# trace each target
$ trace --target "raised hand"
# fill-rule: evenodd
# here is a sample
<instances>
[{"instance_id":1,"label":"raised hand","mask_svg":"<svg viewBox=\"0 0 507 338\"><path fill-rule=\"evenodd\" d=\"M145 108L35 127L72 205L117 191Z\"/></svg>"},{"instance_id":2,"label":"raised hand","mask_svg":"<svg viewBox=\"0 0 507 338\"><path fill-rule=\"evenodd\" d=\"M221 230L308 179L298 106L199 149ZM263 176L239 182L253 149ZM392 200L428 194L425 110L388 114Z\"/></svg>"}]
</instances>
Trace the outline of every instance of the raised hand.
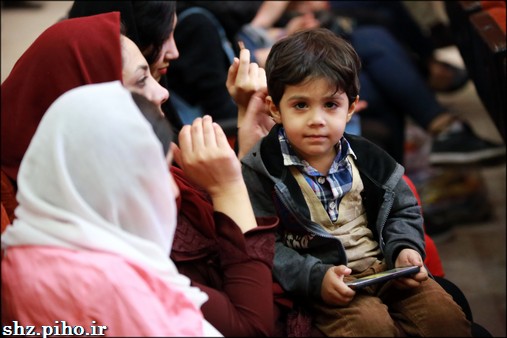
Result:
<instances>
[{"instance_id":1,"label":"raised hand","mask_svg":"<svg viewBox=\"0 0 507 338\"><path fill-rule=\"evenodd\" d=\"M265 100L266 95L264 92L258 91L252 96L243 120L241 128L238 129L238 158L240 159L263 137L268 134L269 130L273 127L275 123L269 113Z\"/></svg>"},{"instance_id":2,"label":"raised hand","mask_svg":"<svg viewBox=\"0 0 507 338\"><path fill-rule=\"evenodd\" d=\"M190 180L208 192L212 200L214 210L226 214L245 232L257 226L254 214L250 202L247 189L243 179L239 160L229 144L225 134L219 125L213 122L211 116L195 119L192 125L184 125L179 134L179 147L173 143L172 148L175 161L182 169Z\"/></svg>"},{"instance_id":3,"label":"raised hand","mask_svg":"<svg viewBox=\"0 0 507 338\"><path fill-rule=\"evenodd\" d=\"M240 52L240 57L235 59L229 69L226 85L231 96L238 106L238 127L241 127L248 105L253 94L259 91L267 93L267 83L265 70L257 65L258 64L250 61L250 51L243 47Z\"/></svg>"},{"instance_id":4,"label":"raised hand","mask_svg":"<svg viewBox=\"0 0 507 338\"><path fill-rule=\"evenodd\" d=\"M241 169L239 161L234 151L228 143L226 135L218 124L213 122L211 116L205 116L202 118L196 118L191 125L185 125L181 130L179 134L179 148L174 147L174 159L182 169L190 180L204 189L211 195L219 193L230 186L242 181Z\"/></svg>"}]
</instances>

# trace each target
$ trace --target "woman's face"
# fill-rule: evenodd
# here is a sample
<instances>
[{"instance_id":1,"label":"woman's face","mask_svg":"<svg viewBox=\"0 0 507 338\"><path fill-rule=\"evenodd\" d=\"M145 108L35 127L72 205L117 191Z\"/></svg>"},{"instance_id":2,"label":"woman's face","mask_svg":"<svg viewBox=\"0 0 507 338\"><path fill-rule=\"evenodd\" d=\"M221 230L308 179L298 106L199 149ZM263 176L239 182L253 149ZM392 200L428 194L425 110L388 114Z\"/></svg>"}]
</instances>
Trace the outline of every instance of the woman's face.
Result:
<instances>
[{"instance_id":1,"label":"woman's face","mask_svg":"<svg viewBox=\"0 0 507 338\"><path fill-rule=\"evenodd\" d=\"M179 52L176 45L174 38L174 30L177 22L176 13L174 16L172 31L168 39L164 41L159 55L157 59L150 66L151 75L152 74L156 81L160 81L162 75L166 75L171 60L176 60L179 56Z\"/></svg>"},{"instance_id":2,"label":"woman's face","mask_svg":"<svg viewBox=\"0 0 507 338\"><path fill-rule=\"evenodd\" d=\"M146 97L155 104L159 106L168 99L169 95L168 90L161 86L151 75L149 66L146 60L137 46L132 40L122 35L121 38L122 52L123 66L122 70L123 84L130 91L138 93Z\"/></svg>"}]
</instances>

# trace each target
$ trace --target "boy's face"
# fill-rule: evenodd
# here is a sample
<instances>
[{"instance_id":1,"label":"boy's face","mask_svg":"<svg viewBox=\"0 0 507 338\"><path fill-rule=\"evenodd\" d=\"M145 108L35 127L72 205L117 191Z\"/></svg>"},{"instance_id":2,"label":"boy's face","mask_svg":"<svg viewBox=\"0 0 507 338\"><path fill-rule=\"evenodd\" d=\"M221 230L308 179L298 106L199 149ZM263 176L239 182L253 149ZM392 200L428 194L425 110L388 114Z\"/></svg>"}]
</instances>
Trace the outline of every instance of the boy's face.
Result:
<instances>
[{"instance_id":1,"label":"boy's face","mask_svg":"<svg viewBox=\"0 0 507 338\"><path fill-rule=\"evenodd\" d=\"M349 100L345 93L335 92L335 88L324 78L317 78L309 81L305 81L297 85L287 86L278 107L271 101L271 97L267 98L271 114L275 122L283 125L290 143L300 158L305 160L315 167L313 163L320 163L332 161L336 155L335 146L343 135L346 124L352 117L358 97L349 108Z\"/></svg>"}]
</instances>

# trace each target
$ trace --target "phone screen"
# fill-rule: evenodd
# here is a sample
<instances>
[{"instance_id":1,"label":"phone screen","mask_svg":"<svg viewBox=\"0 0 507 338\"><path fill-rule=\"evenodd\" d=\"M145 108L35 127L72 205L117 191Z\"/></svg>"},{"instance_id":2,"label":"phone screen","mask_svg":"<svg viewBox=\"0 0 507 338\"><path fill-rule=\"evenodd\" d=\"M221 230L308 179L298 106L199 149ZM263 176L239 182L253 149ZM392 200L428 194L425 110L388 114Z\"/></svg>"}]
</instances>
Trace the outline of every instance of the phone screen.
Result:
<instances>
[{"instance_id":1,"label":"phone screen","mask_svg":"<svg viewBox=\"0 0 507 338\"><path fill-rule=\"evenodd\" d=\"M362 277L346 283L350 287L354 289L358 289L363 287L377 283L386 281L391 279L405 276L412 275L420 271L420 266L409 266L407 267L401 267L388 270L367 276Z\"/></svg>"}]
</instances>

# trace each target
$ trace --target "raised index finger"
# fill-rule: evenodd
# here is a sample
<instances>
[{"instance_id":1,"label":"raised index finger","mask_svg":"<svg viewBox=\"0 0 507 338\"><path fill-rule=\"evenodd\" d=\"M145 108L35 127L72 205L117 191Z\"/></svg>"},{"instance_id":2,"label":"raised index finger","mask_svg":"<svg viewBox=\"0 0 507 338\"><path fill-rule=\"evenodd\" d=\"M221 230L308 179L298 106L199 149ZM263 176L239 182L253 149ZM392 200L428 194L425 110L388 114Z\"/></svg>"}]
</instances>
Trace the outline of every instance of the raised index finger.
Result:
<instances>
[{"instance_id":1,"label":"raised index finger","mask_svg":"<svg viewBox=\"0 0 507 338\"><path fill-rule=\"evenodd\" d=\"M240 51L239 65L238 72L238 79L243 81L248 78L250 61L250 52L248 49L244 48Z\"/></svg>"}]
</instances>

